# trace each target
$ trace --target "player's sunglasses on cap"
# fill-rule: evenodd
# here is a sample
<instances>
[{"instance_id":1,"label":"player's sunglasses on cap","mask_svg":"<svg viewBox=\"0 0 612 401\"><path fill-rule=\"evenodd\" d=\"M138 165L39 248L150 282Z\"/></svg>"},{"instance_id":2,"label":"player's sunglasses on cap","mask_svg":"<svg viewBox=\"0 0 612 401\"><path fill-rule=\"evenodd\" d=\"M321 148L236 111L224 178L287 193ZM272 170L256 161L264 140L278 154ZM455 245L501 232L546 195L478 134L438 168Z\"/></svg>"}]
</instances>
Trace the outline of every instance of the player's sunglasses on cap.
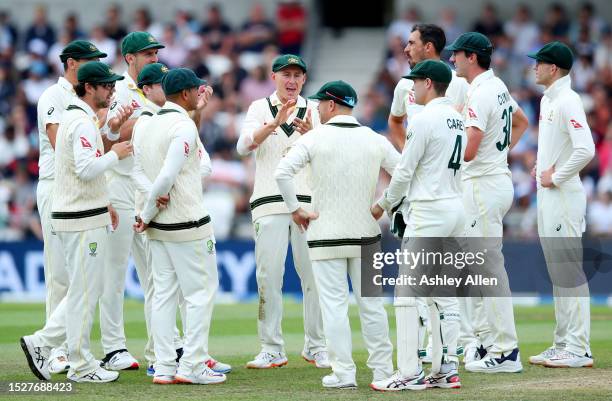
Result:
<instances>
[{"instance_id":1,"label":"player's sunglasses on cap","mask_svg":"<svg viewBox=\"0 0 612 401\"><path fill-rule=\"evenodd\" d=\"M337 81L332 81L325 84L321 87L317 93L309 97L310 99L321 100L332 100L337 103L352 108L356 105L358 99L356 91L346 82L339 80Z\"/></svg>"}]
</instances>

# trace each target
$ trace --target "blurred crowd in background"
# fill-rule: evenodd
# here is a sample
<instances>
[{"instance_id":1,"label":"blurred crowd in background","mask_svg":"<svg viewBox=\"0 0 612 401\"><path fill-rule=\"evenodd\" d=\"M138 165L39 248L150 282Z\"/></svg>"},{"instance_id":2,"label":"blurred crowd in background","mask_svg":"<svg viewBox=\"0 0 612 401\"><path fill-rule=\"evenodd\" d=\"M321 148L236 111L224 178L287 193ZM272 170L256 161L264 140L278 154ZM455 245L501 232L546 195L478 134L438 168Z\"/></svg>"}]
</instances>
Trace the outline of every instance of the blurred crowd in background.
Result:
<instances>
[{"instance_id":1,"label":"blurred crowd in background","mask_svg":"<svg viewBox=\"0 0 612 401\"><path fill-rule=\"evenodd\" d=\"M270 95L276 89L270 78L271 62L276 55L284 53L301 54L308 24L308 13L300 2L280 2L274 13L269 13L259 4L253 3L247 20L240 26L232 26L226 21L221 5L207 6L200 15L178 9L171 24L161 24L153 20L148 8L140 8L132 15L125 15L119 5L111 5L97 26L85 27L80 24L78 14L67 14L61 26L54 26L48 21L45 8L37 7L30 26L23 30L17 29L8 10L0 10L0 240L17 240L33 237L42 238L35 196L38 173L38 134L36 126L36 107L38 96L63 73L59 55L66 44L75 39L87 39L109 55L105 60L118 72L127 69L120 52L120 41L129 31L149 31L167 47L159 52L159 60L170 67L188 66L214 87L214 96L202 115L201 138L212 159L213 173L206 183L206 203L214 219L216 238L251 238L252 232L248 200L252 190L254 163L251 157L239 158L235 147L246 110L253 100ZM495 45L492 68L509 86L514 97L530 118L531 124L523 139L510 154L516 201L506 219L508 236L533 237L537 235L535 193L535 182L529 174L536 157L539 104L542 88L534 84L533 61L524 55L553 40L561 40L571 45L577 56L572 72L573 86L582 96L597 149L597 156L582 174L589 198L587 225L591 235L612 235L612 115L610 99L612 95L612 35L609 21L603 20L590 4L582 4L571 10L554 4L541 19L535 19L527 5L518 7L513 16L500 16L492 5L485 6L481 15L469 26L457 25L454 8L440 10L440 21L422 21L419 8L410 8L388 26L386 55L380 59L381 67L367 92L360 94L360 121L385 136L387 132L387 119L395 84L410 69L403 51L412 27L417 22L435 22L445 29L449 43L464 31L475 30L488 35Z\"/></svg>"}]
</instances>

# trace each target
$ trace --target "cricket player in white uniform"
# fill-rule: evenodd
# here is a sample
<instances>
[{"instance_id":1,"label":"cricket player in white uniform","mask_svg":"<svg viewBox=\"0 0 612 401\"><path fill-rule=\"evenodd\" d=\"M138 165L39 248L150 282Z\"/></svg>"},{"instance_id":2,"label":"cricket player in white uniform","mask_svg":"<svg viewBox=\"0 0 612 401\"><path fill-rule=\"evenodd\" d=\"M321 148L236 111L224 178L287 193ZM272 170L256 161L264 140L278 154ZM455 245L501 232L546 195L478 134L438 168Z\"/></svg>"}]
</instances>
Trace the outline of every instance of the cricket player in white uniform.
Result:
<instances>
[{"instance_id":1,"label":"cricket player in white uniform","mask_svg":"<svg viewBox=\"0 0 612 401\"><path fill-rule=\"evenodd\" d=\"M103 284L102 278L105 272L104 254L111 251L108 245L109 227L116 227L118 222L116 213L110 204L104 172L131 153L131 146L128 142L117 143L105 154L96 114L100 109L108 107L116 81L124 78L113 73L109 66L98 61L91 61L80 66L77 74L78 84L75 88L76 96L64 112L60 121L56 139L55 168L55 185L52 197L51 223L61 242L66 260L69 282L67 293L48 320L45 328L31 336L21 337L21 345L33 373L42 380L50 380L46 353L67 339L69 362L68 379L73 381L100 383L117 380L119 373L106 370L99 366L89 349L91 328Z\"/></svg>"},{"instance_id":2,"label":"cricket player in white uniform","mask_svg":"<svg viewBox=\"0 0 612 401\"><path fill-rule=\"evenodd\" d=\"M528 56L537 60L535 67L536 83L546 86L541 100L536 171L537 184L538 229L548 268L553 284L556 323L553 344L549 349L529 358L529 363L553 367L577 368L594 366L590 345L590 302L588 285L582 269L582 249L581 238L585 229L586 195L578 174L594 157L595 147L580 97L571 87L570 70L573 63L573 53L564 43L553 42L546 45L536 53ZM571 287L562 283L572 279ZM575 281L576 273L580 274L581 279Z\"/></svg>"},{"instance_id":3,"label":"cricket player in white uniform","mask_svg":"<svg viewBox=\"0 0 612 401\"><path fill-rule=\"evenodd\" d=\"M424 107L416 103L414 95L414 82L405 75L398 83L395 88L390 112L388 120L391 138L393 142L399 149L403 149L406 138L405 124ZM415 24L413 28L404 51L411 69L423 60L440 60L440 55L446 44L446 37L442 28L433 24ZM458 111L462 110L468 88L468 83L464 78L460 77L453 71L452 80L445 95L451 100Z\"/></svg>"},{"instance_id":4,"label":"cricket player in white uniform","mask_svg":"<svg viewBox=\"0 0 612 401\"><path fill-rule=\"evenodd\" d=\"M305 340L302 357L319 368L329 368L318 297L308 253L306 237L293 222L273 177L274 172L280 160L301 136L319 124L319 118L315 103L306 100L299 95L306 78L307 66L298 55L282 55L273 60L272 77L276 85L276 90L270 97L256 100L249 106L237 145L238 153L244 156L254 151L256 161L255 184L250 203L255 232L256 275L259 295L258 332L262 350L253 360L247 363L247 368L270 368L286 365L288 361L285 353L281 325L283 309L282 289L285 261L289 242L291 243L294 263L302 284ZM298 175L298 198L302 206L309 207L311 200L310 190L307 184L307 171Z\"/></svg>"},{"instance_id":5,"label":"cricket player in white uniform","mask_svg":"<svg viewBox=\"0 0 612 401\"><path fill-rule=\"evenodd\" d=\"M46 319L48 319L66 294L68 289L69 279L62 247L58 237L52 230L50 219L51 209L51 197L54 181L54 162L55 144L58 126L64 111L76 96L73 86L77 84L77 72L80 65L92 60L96 61L108 55L98 50L92 43L82 40L77 40L69 43L59 56L64 66L64 76L59 78L57 83L46 89L40 97L37 106L37 115L40 151L39 164L39 181L37 187L37 200L43 233L44 247L44 270L46 290ZM68 370L67 344L63 344L51 352L49 359L49 372L54 373L62 373Z\"/></svg>"},{"instance_id":6,"label":"cricket player in white uniform","mask_svg":"<svg viewBox=\"0 0 612 401\"><path fill-rule=\"evenodd\" d=\"M214 296L218 287L215 241L211 220L204 206L200 166L205 150L198 139L198 129L187 113L196 109L199 98L199 88L207 82L198 78L190 69L178 68L167 73L162 83L167 100L163 107L149 122L150 127L147 138L140 148L142 167L148 179L153 183L143 211L134 227L137 232L147 232L153 273L154 289L151 326L154 338L155 360L155 374L153 382L157 384L189 383L196 384L214 384L224 382L226 378L225 374L213 372L206 364L206 347L213 306ZM179 289L183 295L186 305L185 321L184 352L177 367L174 344L176 316ZM158 206L158 198L163 195L169 195L167 207L161 210Z\"/></svg>"},{"instance_id":7,"label":"cricket player in white uniform","mask_svg":"<svg viewBox=\"0 0 612 401\"><path fill-rule=\"evenodd\" d=\"M372 208L372 215L378 220L385 210L389 211L406 197L410 205L407 216L407 222L402 248L412 249L410 239L421 237L438 238L463 236L464 228L464 209L462 203L460 171L466 140L462 116L456 111L451 100L444 96L452 78L451 70L444 62L432 60L427 60L415 65L408 77L414 81L415 103L425 106L409 123L407 137L400 162L384 195ZM457 343L460 323L459 304L456 297L431 297L423 298L428 304L432 334L432 371L426 378L418 356L419 339L416 333L422 333L417 328L421 326L416 296L405 296L396 288L395 306L397 325L397 360L398 370L392 377L372 384L372 388L382 391L421 390L428 387L461 388L458 372Z\"/></svg>"},{"instance_id":8,"label":"cricket player in white uniform","mask_svg":"<svg viewBox=\"0 0 612 401\"><path fill-rule=\"evenodd\" d=\"M146 98L141 114L133 128L132 143L134 147L134 167L132 175L136 189L135 198L135 209L138 216L143 210L145 201L151 190L152 182L145 176L140 159L140 149L148 139L148 133L151 128L149 124L153 115L157 113L167 101L161 85L162 79L168 71L167 67L159 62L145 65L138 75L138 86L143 92ZM146 279L141 284L144 293L145 309L145 315L148 337L144 355L147 362L147 376L154 376L154 365L155 361L154 342L150 327L151 309L154 291L150 252L145 234L140 233L136 236L145 236L138 239L144 242L146 257ZM228 373L232 370L230 365L217 361L208 354L208 335L205 336L206 365L217 373ZM204 86L200 92L196 114L207 104L212 94L212 87ZM201 162L202 179L211 174L212 170L210 159L207 153L203 152ZM175 328L175 335L174 344L178 358L182 353L182 340L178 328ZM185 319L184 301L179 293L179 307L183 323ZM199 145L201 140L197 138Z\"/></svg>"},{"instance_id":9,"label":"cricket player in white uniform","mask_svg":"<svg viewBox=\"0 0 612 401\"><path fill-rule=\"evenodd\" d=\"M402 77L395 88L388 121L391 139L399 149L403 149L406 138L405 122L410 120L424 108L415 102L414 88L414 82L407 77ZM404 51L411 69L423 60L440 60L440 55L446 44L446 38L443 28L433 24L417 24L413 27ZM423 333L419 336L423 342L420 346L419 354L424 362L431 362L431 335L428 308L425 302L419 298L417 302L421 312L421 318L424 322L420 329ZM452 71L452 79L445 94L452 102L457 111L461 111L463 106L469 85L465 79L456 75L455 71ZM426 337L424 332L427 327L429 334L428 346L425 346ZM407 203L398 208L403 213L407 212ZM463 353L462 343L460 340L458 354ZM462 309L462 325L467 321ZM463 307L465 299L461 298L459 302L461 307ZM470 327L466 326L465 331L471 331Z\"/></svg>"},{"instance_id":10,"label":"cricket player in white uniform","mask_svg":"<svg viewBox=\"0 0 612 401\"><path fill-rule=\"evenodd\" d=\"M468 140L462 165L463 199L466 216L466 236L498 239L488 252L489 263L506 278L502 252L503 218L512 205L514 191L507 160L509 150L518 142L528 125L527 117L511 96L505 84L489 69L493 47L488 38L480 33L470 32L461 35L447 49L453 51L452 61L455 65L458 76L465 77L470 85L463 112ZM512 300L511 296L501 297L489 297L482 302L490 335L478 337L479 343L466 347L474 350L474 360L466 362L467 371L488 373L507 372L518 372L522 370L514 321ZM486 357L476 357L477 348L487 351ZM508 287L501 290L510 292Z\"/></svg>"},{"instance_id":11,"label":"cricket player in white uniform","mask_svg":"<svg viewBox=\"0 0 612 401\"><path fill-rule=\"evenodd\" d=\"M107 173L111 202L115 206L121 222L109 240L113 252L107 254L107 268L104 277L105 283L104 292L100 300L100 317L101 339L105 356L102 361L105 367L112 370L139 369L139 362L127 351L123 314L125 279L130 251L132 251L140 283L145 282L147 268L145 246L141 236L135 235L132 226L135 215L135 189L131 176L133 165L133 158L129 157L115 166ZM165 47L147 32L132 32L123 39L121 46L122 54L129 68L123 75L125 79L118 84L116 94L108 112L105 125L102 130L111 139L131 140L133 126L140 115L146 102L146 98L136 84L137 75L145 65L156 62L158 49ZM132 109L131 118L120 127L117 123L117 115L125 111L125 109Z\"/></svg>"},{"instance_id":12,"label":"cricket player in white uniform","mask_svg":"<svg viewBox=\"0 0 612 401\"><path fill-rule=\"evenodd\" d=\"M309 251L323 317L323 324L333 372L322 379L322 386L330 388L356 388L356 367L352 357L351 331L348 316L349 295L347 273L350 277L352 286L359 309L363 337L369 356L367 364L373 371L373 382L390 376L393 370L392 353L387 317L382 298L365 296L361 291L361 246L379 243L381 236L380 228L369 212L374 196L381 167L392 173L399 160L399 154L388 140L367 127L361 126L351 113L357 101L357 94L351 86L343 81L333 81L323 85L312 98L320 101L318 108L322 123L297 141L276 168L275 178L287 208L291 212L294 223L307 231ZM313 204L311 212L300 206L296 188L296 177L309 163L312 175Z\"/></svg>"}]
</instances>

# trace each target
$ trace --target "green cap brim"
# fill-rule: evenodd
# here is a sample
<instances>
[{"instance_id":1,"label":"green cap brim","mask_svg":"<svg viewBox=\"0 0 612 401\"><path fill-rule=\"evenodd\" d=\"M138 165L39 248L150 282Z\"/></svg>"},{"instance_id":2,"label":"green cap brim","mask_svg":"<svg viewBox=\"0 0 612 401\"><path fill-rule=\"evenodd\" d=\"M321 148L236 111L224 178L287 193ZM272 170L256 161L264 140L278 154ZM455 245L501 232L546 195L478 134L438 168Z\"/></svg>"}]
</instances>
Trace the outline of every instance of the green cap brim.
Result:
<instances>
[{"instance_id":1,"label":"green cap brim","mask_svg":"<svg viewBox=\"0 0 612 401\"><path fill-rule=\"evenodd\" d=\"M293 66L300 68L305 74L307 71L304 67L298 64L294 63L288 63L276 68L277 69L273 72L277 72L285 68Z\"/></svg>"},{"instance_id":2,"label":"green cap brim","mask_svg":"<svg viewBox=\"0 0 612 401\"><path fill-rule=\"evenodd\" d=\"M105 78L96 82L97 83L108 83L115 82L121 80L123 80L125 77L121 75L115 74L112 75L112 76Z\"/></svg>"},{"instance_id":3,"label":"green cap brim","mask_svg":"<svg viewBox=\"0 0 612 401\"><path fill-rule=\"evenodd\" d=\"M97 58L106 58L107 54L98 50L95 52L86 54L86 55L77 54L73 53L68 53L60 54L60 60L63 62L67 61L68 58L79 59L87 60Z\"/></svg>"},{"instance_id":4,"label":"green cap brim","mask_svg":"<svg viewBox=\"0 0 612 401\"><path fill-rule=\"evenodd\" d=\"M539 60L537 53L530 53L532 54L527 54L527 57L537 60Z\"/></svg>"},{"instance_id":5,"label":"green cap brim","mask_svg":"<svg viewBox=\"0 0 612 401\"><path fill-rule=\"evenodd\" d=\"M153 44L151 44L140 49L133 53L136 53L147 50L152 49L160 49L165 48L165 46L161 44L157 43Z\"/></svg>"}]
</instances>

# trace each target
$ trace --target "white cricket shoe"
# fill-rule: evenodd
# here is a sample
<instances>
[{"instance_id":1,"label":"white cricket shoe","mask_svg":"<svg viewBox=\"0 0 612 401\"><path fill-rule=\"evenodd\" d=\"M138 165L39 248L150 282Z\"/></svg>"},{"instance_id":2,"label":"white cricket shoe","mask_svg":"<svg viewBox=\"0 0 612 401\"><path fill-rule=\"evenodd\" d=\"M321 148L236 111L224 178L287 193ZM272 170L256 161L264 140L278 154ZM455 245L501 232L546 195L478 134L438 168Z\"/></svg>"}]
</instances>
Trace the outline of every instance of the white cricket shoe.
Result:
<instances>
[{"instance_id":1,"label":"white cricket shoe","mask_svg":"<svg viewBox=\"0 0 612 401\"><path fill-rule=\"evenodd\" d=\"M327 375L322 378L322 386L326 388L347 389L356 389L357 387L355 381L343 381L338 378L335 373L330 373L332 374Z\"/></svg>"},{"instance_id":2,"label":"white cricket shoe","mask_svg":"<svg viewBox=\"0 0 612 401\"><path fill-rule=\"evenodd\" d=\"M168 375L155 375L153 379L153 384L166 385L174 384L178 383L175 377L176 376Z\"/></svg>"},{"instance_id":3,"label":"white cricket shoe","mask_svg":"<svg viewBox=\"0 0 612 401\"><path fill-rule=\"evenodd\" d=\"M593 367L593 358L587 354L583 356L564 350L557 352L554 356L548 359L544 364L544 366L552 368L572 368Z\"/></svg>"},{"instance_id":4,"label":"white cricket shoe","mask_svg":"<svg viewBox=\"0 0 612 401\"><path fill-rule=\"evenodd\" d=\"M178 383L191 384L218 384L222 383L226 381L226 375L221 373L217 373L212 370L206 366L203 366L202 370L191 372L181 372L180 367L178 372L175 377Z\"/></svg>"},{"instance_id":5,"label":"white cricket shoe","mask_svg":"<svg viewBox=\"0 0 612 401\"><path fill-rule=\"evenodd\" d=\"M97 367L95 371L79 376L73 374L68 376L68 379L75 382L84 383L104 383L116 381L119 377L119 373L114 371L107 370L101 367Z\"/></svg>"},{"instance_id":6,"label":"white cricket shoe","mask_svg":"<svg viewBox=\"0 0 612 401\"><path fill-rule=\"evenodd\" d=\"M489 352L486 357L480 360L469 363L465 365L465 369L470 372L491 373L518 373L522 371L522 364L520 360L519 348L515 348L508 356L500 355L496 355Z\"/></svg>"},{"instance_id":7,"label":"white cricket shoe","mask_svg":"<svg viewBox=\"0 0 612 401\"><path fill-rule=\"evenodd\" d=\"M69 366L68 359L66 355L62 353L62 354L53 355L48 362L48 368L50 373L55 374L65 373L69 370Z\"/></svg>"},{"instance_id":8,"label":"white cricket shoe","mask_svg":"<svg viewBox=\"0 0 612 401\"><path fill-rule=\"evenodd\" d=\"M463 362L465 364L481 360L487 355L487 351L481 344L478 348L476 345L468 345L465 349L464 353Z\"/></svg>"},{"instance_id":9,"label":"white cricket shoe","mask_svg":"<svg viewBox=\"0 0 612 401\"><path fill-rule=\"evenodd\" d=\"M231 365L216 360L213 358L211 358L204 362L206 366L216 373L220 373L225 374L230 373L232 369Z\"/></svg>"},{"instance_id":10,"label":"white cricket shoe","mask_svg":"<svg viewBox=\"0 0 612 401\"><path fill-rule=\"evenodd\" d=\"M48 350L43 347L34 347L31 336L25 336L20 339L21 347L26 357L30 369L35 376L41 380L50 380L51 378L48 365Z\"/></svg>"},{"instance_id":11,"label":"white cricket shoe","mask_svg":"<svg viewBox=\"0 0 612 401\"><path fill-rule=\"evenodd\" d=\"M435 374L431 373L424 378L427 388L453 388L451 389L461 388L461 384L457 368L457 364L453 362L448 363L450 364L442 364L441 371ZM445 374L441 372L446 371Z\"/></svg>"},{"instance_id":12,"label":"white cricket shoe","mask_svg":"<svg viewBox=\"0 0 612 401\"><path fill-rule=\"evenodd\" d=\"M413 376L407 377L402 376L401 372L397 371L389 378L382 380L373 382L369 385L373 390L380 391L391 391L414 390L425 390L427 387L424 373L421 369L419 373Z\"/></svg>"},{"instance_id":13,"label":"white cricket shoe","mask_svg":"<svg viewBox=\"0 0 612 401\"><path fill-rule=\"evenodd\" d=\"M126 370L135 370L139 369L139 364L137 360L126 350L121 350L108 354L102 361L101 366L106 369L115 371Z\"/></svg>"},{"instance_id":14,"label":"white cricket shoe","mask_svg":"<svg viewBox=\"0 0 612 401\"><path fill-rule=\"evenodd\" d=\"M331 364L329 360L329 356L327 351L320 351L313 354L308 351L302 351L302 355L303 359L309 363L314 364L317 368L326 369L331 368Z\"/></svg>"},{"instance_id":15,"label":"white cricket shoe","mask_svg":"<svg viewBox=\"0 0 612 401\"><path fill-rule=\"evenodd\" d=\"M282 352L276 352L272 353L263 351L256 356L254 360L250 361L245 366L250 369L265 369L285 366L288 362L286 355Z\"/></svg>"},{"instance_id":16,"label":"white cricket shoe","mask_svg":"<svg viewBox=\"0 0 612 401\"><path fill-rule=\"evenodd\" d=\"M553 346L538 354L539 355L530 356L528 360L530 364L537 365L544 365L548 359L552 358L553 357L557 354L558 350Z\"/></svg>"}]
</instances>

